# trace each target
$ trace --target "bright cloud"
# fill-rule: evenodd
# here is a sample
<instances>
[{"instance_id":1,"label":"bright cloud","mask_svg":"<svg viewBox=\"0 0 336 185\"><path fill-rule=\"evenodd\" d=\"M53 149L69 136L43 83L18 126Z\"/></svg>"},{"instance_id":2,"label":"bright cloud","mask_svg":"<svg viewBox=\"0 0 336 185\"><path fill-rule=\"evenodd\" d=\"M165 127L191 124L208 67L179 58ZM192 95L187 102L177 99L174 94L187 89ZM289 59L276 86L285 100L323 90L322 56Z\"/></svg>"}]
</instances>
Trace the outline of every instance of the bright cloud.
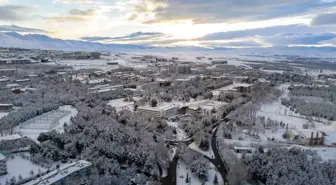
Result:
<instances>
[{"instance_id":1,"label":"bright cloud","mask_svg":"<svg viewBox=\"0 0 336 185\"><path fill-rule=\"evenodd\" d=\"M53 0L37 0L33 3L29 0L0 0L0 31L14 31L22 33L44 33L50 36L66 39L75 39L93 42L109 43L136 44L158 46L185 46L222 47L235 48L307 45L335 46L334 37L336 30L336 0L294 0L279 0L275 1L271 0L176 0Z\"/></svg>"}]
</instances>

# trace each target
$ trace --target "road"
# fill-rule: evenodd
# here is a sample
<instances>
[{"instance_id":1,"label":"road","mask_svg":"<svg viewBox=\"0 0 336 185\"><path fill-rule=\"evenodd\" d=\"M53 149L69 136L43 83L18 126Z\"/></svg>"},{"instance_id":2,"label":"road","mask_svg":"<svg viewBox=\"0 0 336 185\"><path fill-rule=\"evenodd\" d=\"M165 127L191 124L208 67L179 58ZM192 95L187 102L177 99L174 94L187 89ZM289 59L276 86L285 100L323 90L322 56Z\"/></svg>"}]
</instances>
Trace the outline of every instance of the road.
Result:
<instances>
[{"instance_id":1,"label":"road","mask_svg":"<svg viewBox=\"0 0 336 185\"><path fill-rule=\"evenodd\" d=\"M215 159L212 159L207 157L217 168L218 172L220 173L222 177L224 182L228 181L227 180L226 175L227 177L228 172L226 163L223 161L222 160L217 147L217 133L219 126L220 125L218 125L213 133L211 140L211 144L213 151Z\"/></svg>"},{"instance_id":2,"label":"road","mask_svg":"<svg viewBox=\"0 0 336 185\"><path fill-rule=\"evenodd\" d=\"M226 177L228 173L225 162L223 162L220 156L217 146L217 139L216 135L218 130L219 124L216 124L215 129L212 136L211 140L211 144L215 158L213 159L206 156L203 156L207 159L216 167L218 171L221 175L224 182L228 181L227 180ZM169 167L167 173L169 174L165 177L161 179L163 180L161 181L163 185L176 185L176 170L177 166L178 158L179 157L175 156ZM170 144L175 145L181 143L181 142L175 143L177 142L173 142ZM187 141L186 144L188 145L193 141Z\"/></svg>"},{"instance_id":3,"label":"road","mask_svg":"<svg viewBox=\"0 0 336 185\"><path fill-rule=\"evenodd\" d=\"M177 177L176 173L178 158L176 155L173 160L170 164L169 168L167 170L167 176L163 178L162 179L162 185L176 185L176 177Z\"/></svg>"}]
</instances>

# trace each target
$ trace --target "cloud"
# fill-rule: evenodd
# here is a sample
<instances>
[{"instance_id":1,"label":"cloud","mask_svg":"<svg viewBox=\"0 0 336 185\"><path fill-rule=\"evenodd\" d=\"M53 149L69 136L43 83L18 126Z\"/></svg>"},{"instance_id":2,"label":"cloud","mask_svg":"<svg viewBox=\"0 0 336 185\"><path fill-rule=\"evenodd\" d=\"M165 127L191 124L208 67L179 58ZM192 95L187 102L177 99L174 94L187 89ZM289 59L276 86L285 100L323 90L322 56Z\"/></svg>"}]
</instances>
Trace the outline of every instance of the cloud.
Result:
<instances>
[{"instance_id":1,"label":"cloud","mask_svg":"<svg viewBox=\"0 0 336 185\"><path fill-rule=\"evenodd\" d=\"M58 3L71 4L79 4L84 5L82 4L88 5L99 4L103 4L103 2L102 1L94 0L54 0L54 3Z\"/></svg>"},{"instance_id":2,"label":"cloud","mask_svg":"<svg viewBox=\"0 0 336 185\"><path fill-rule=\"evenodd\" d=\"M328 14L323 14L319 15L314 18L313 19L311 23L311 25L336 25L336 13L330 13Z\"/></svg>"},{"instance_id":3,"label":"cloud","mask_svg":"<svg viewBox=\"0 0 336 185\"><path fill-rule=\"evenodd\" d=\"M68 14L64 16L61 16L47 17L47 19L55 21L60 23L65 22L82 22L89 21L95 17L97 12L93 9L72 9L70 10L69 10Z\"/></svg>"},{"instance_id":4,"label":"cloud","mask_svg":"<svg viewBox=\"0 0 336 185\"><path fill-rule=\"evenodd\" d=\"M83 37L80 39L93 42L99 42L103 41L104 42L123 41L143 41L145 42L149 40L157 39L161 39L169 37L169 35L163 33L157 32L136 32L125 36L117 37Z\"/></svg>"},{"instance_id":5,"label":"cloud","mask_svg":"<svg viewBox=\"0 0 336 185\"><path fill-rule=\"evenodd\" d=\"M0 25L0 31L8 32L12 32L29 33L49 33L46 31L41 29L31 28L24 27L13 25Z\"/></svg>"},{"instance_id":6,"label":"cloud","mask_svg":"<svg viewBox=\"0 0 336 185\"><path fill-rule=\"evenodd\" d=\"M4 6L0 6L0 20L7 21L21 21L26 20L30 18L30 12L34 11L33 10L32 8L26 6L14 5L2 5Z\"/></svg>"},{"instance_id":7,"label":"cloud","mask_svg":"<svg viewBox=\"0 0 336 185\"><path fill-rule=\"evenodd\" d=\"M173 20L191 20L195 23L203 23L234 22L246 20L255 20L266 19L272 17L280 17L286 15L298 13L300 11L304 11L315 6L322 6L326 4L316 0L296 0L295 4L293 4L292 0L280 0L276 1L270 0L253 0L249 1L243 0L183 0L185 1L177 0L141 0L133 9L133 13L128 17L132 20L136 20L145 23L151 23L170 22Z\"/></svg>"}]
</instances>

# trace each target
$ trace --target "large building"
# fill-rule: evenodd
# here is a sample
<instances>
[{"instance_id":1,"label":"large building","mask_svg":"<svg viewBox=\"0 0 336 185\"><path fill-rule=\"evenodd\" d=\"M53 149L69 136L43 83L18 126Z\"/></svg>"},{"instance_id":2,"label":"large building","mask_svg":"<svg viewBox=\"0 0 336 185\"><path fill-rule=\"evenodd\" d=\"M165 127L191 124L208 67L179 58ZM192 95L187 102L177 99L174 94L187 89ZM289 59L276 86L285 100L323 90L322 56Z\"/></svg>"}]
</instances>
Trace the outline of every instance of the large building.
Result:
<instances>
[{"instance_id":1,"label":"large building","mask_svg":"<svg viewBox=\"0 0 336 185\"><path fill-rule=\"evenodd\" d=\"M137 108L138 113L144 116L150 117L161 118L168 118L174 116L177 112L177 107L173 105L164 105L162 106L156 107L142 106Z\"/></svg>"},{"instance_id":2,"label":"large building","mask_svg":"<svg viewBox=\"0 0 336 185\"><path fill-rule=\"evenodd\" d=\"M99 52L65 52L64 54L63 52L62 59L67 60L83 60L96 59L100 59L101 55L101 53Z\"/></svg>"},{"instance_id":3,"label":"large building","mask_svg":"<svg viewBox=\"0 0 336 185\"><path fill-rule=\"evenodd\" d=\"M0 175L2 175L7 174L7 170L6 157L2 154L0 152Z\"/></svg>"},{"instance_id":4,"label":"large building","mask_svg":"<svg viewBox=\"0 0 336 185\"><path fill-rule=\"evenodd\" d=\"M8 111L12 109L13 108L13 104L0 104L0 112L3 111Z\"/></svg>"},{"instance_id":5,"label":"large building","mask_svg":"<svg viewBox=\"0 0 336 185\"><path fill-rule=\"evenodd\" d=\"M0 76L11 76L15 74L16 73L16 69L0 69Z\"/></svg>"},{"instance_id":6,"label":"large building","mask_svg":"<svg viewBox=\"0 0 336 185\"><path fill-rule=\"evenodd\" d=\"M180 64L178 65L177 66L177 73L180 74L191 74L191 68L189 64Z\"/></svg>"},{"instance_id":7,"label":"large building","mask_svg":"<svg viewBox=\"0 0 336 185\"><path fill-rule=\"evenodd\" d=\"M74 184L75 180L77 180L83 178L84 176L88 176L89 169L92 163L82 160L68 164L65 164L61 167L50 172L42 176L24 184L25 185L65 185Z\"/></svg>"}]
</instances>

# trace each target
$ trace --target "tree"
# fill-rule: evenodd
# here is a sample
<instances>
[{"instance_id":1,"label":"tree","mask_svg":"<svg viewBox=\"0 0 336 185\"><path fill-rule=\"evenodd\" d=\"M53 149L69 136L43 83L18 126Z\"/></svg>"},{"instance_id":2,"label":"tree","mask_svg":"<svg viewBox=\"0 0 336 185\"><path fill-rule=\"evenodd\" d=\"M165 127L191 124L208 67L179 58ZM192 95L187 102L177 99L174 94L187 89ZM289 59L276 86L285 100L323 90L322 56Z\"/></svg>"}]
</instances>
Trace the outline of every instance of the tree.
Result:
<instances>
[{"instance_id":1,"label":"tree","mask_svg":"<svg viewBox=\"0 0 336 185\"><path fill-rule=\"evenodd\" d=\"M18 179L20 181L24 180L22 179L24 178L20 175L22 174L19 174Z\"/></svg>"},{"instance_id":2,"label":"tree","mask_svg":"<svg viewBox=\"0 0 336 185\"><path fill-rule=\"evenodd\" d=\"M239 160L238 162L233 165L230 169L229 175L228 176L228 180L230 184L231 185L239 185L244 181L248 179L248 173L245 166L243 161Z\"/></svg>"},{"instance_id":3,"label":"tree","mask_svg":"<svg viewBox=\"0 0 336 185\"><path fill-rule=\"evenodd\" d=\"M214 185L218 185L218 178L216 174L215 175L213 183Z\"/></svg>"},{"instance_id":4,"label":"tree","mask_svg":"<svg viewBox=\"0 0 336 185\"><path fill-rule=\"evenodd\" d=\"M185 182L188 183L190 182L189 175L189 173L187 173L186 177Z\"/></svg>"},{"instance_id":5,"label":"tree","mask_svg":"<svg viewBox=\"0 0 336 185\"><path fill-rule=\"evenodd\" d=\"M156 107L158 103L159 102L155 99L152 99L151 101L151 105L152 107Z\"/></svg>"},{"instance_id":6,"label":"tree","mask_svg":"<svg viewBox=\"0 0 336 185\"><path fill-rule=\"evenodd\" d=\"M10 185L15 185L16 183L16 179L14 175L10 180Z\"/></svg>"},{"instance_id":7,"label":"tree","mask_svg":"<svg viewBox=\"0 0 336 185\"><path fill-rule=\"evenodd\" d=\"M32 170L28 173L32 176L34 175L34 171Z\"/></svg>"}]
</instances>

